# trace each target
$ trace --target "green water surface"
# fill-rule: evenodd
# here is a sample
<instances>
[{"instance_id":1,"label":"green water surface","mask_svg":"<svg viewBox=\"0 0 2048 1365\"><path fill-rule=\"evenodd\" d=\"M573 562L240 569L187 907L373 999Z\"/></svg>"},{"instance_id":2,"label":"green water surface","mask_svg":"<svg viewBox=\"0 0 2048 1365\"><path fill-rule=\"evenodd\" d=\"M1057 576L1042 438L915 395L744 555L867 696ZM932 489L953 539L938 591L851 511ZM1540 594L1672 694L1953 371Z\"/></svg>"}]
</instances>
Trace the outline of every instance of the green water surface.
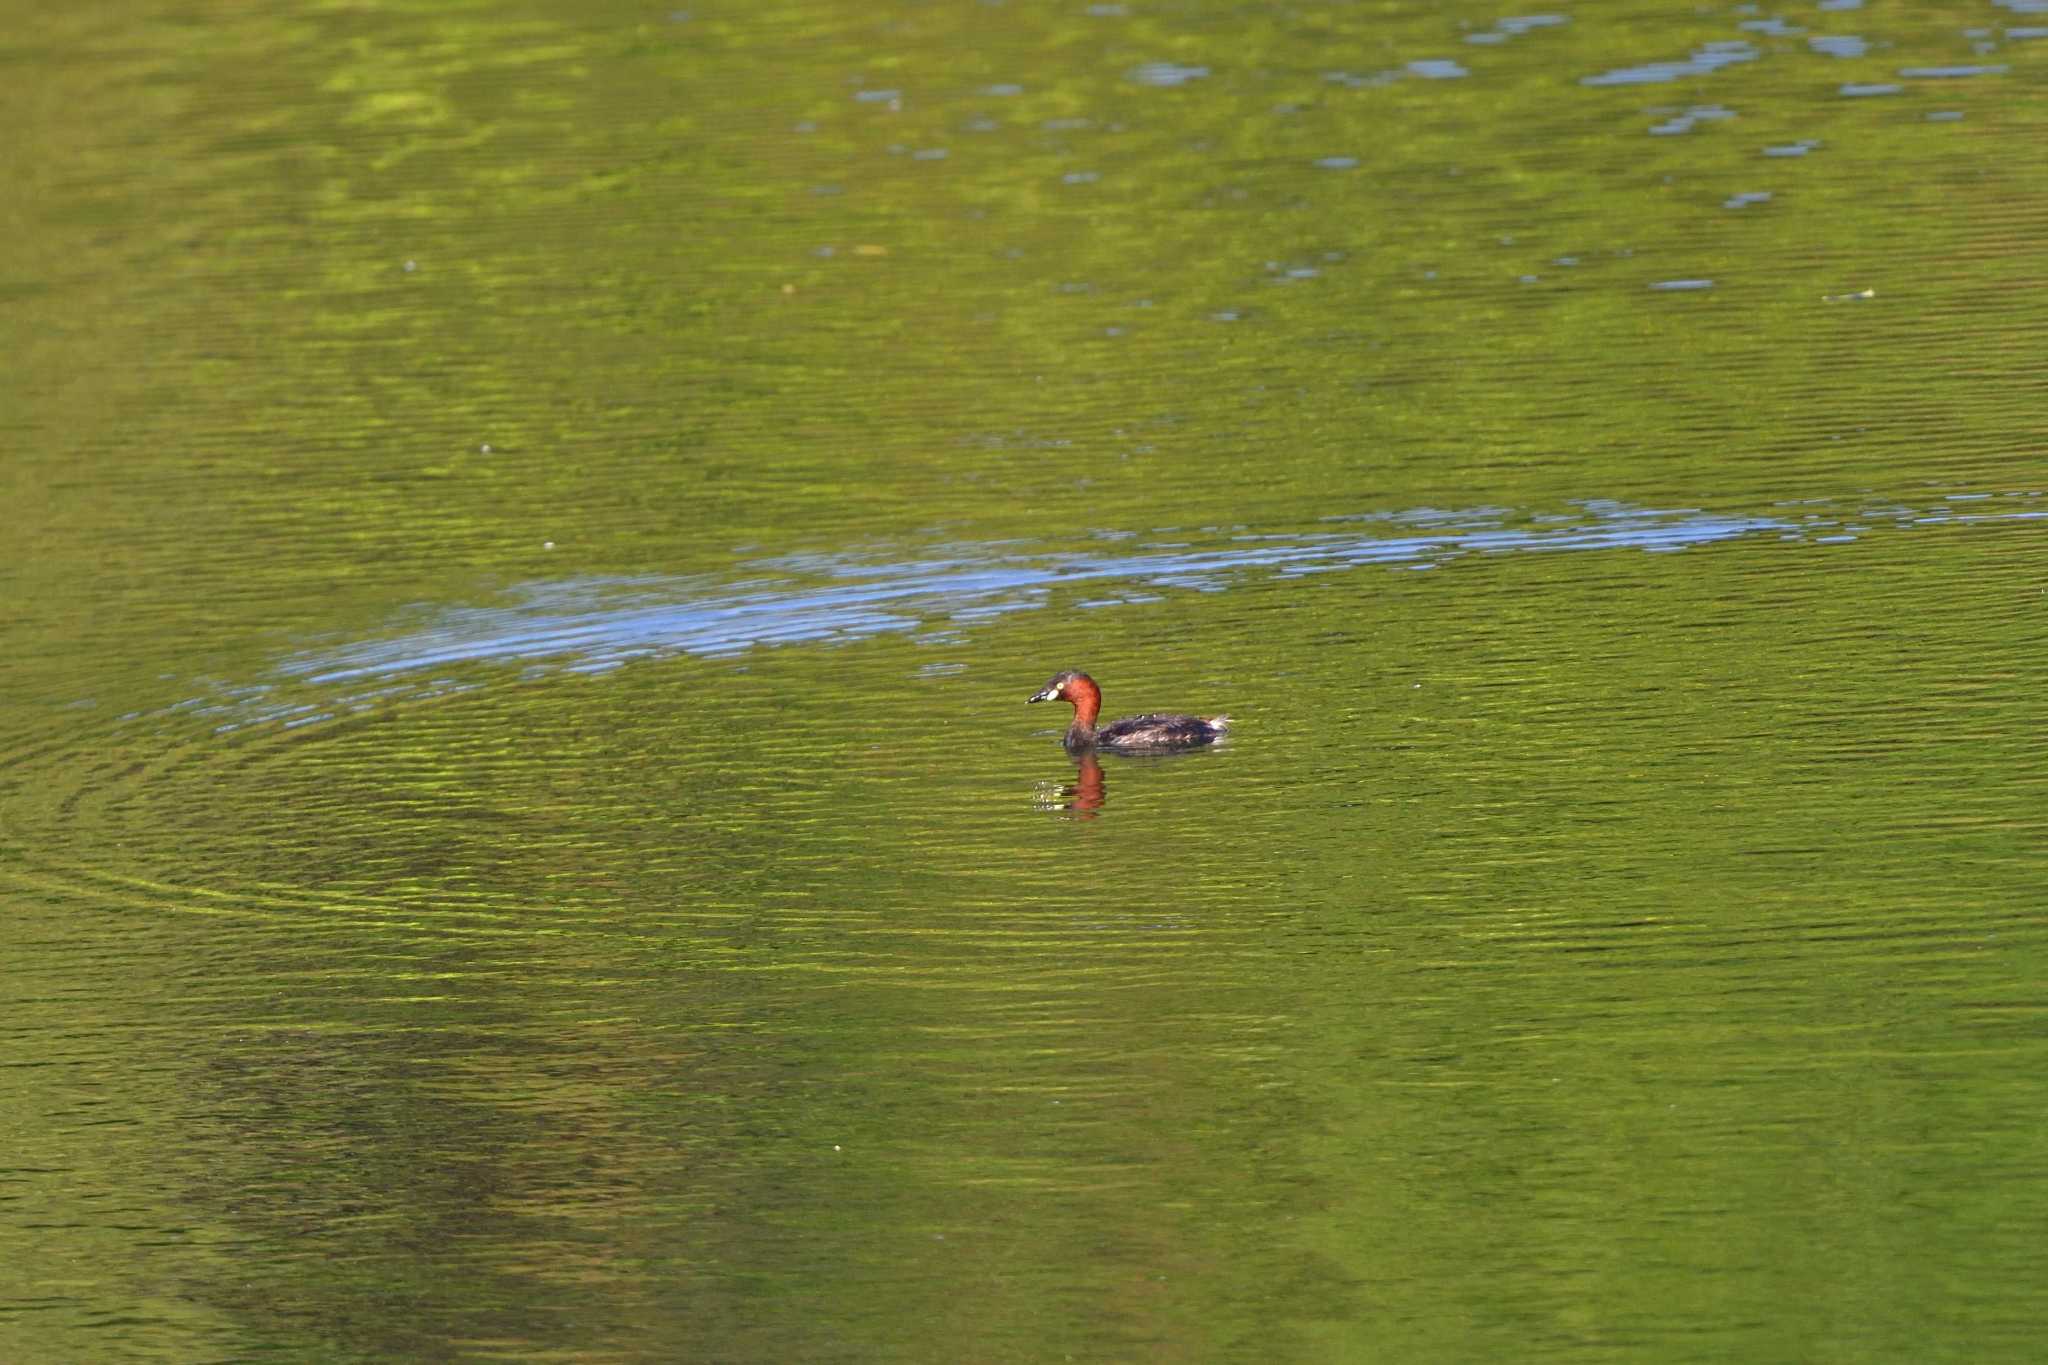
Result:
<instances>
[{"instance_id":1,"label":"green water surface","mask_svg":"<svg viewBox=\"0 0 2048 1365\"><path fill-rule=\"evenodd\" d=\"M2048 997L2041 254L2048 227L2048 23L2034 2L1645 8L1606 2L1523 16L1421 5L373 3L272 7L3 7L0 232L0 586L0 1360L2031 1361L2048 1329ZM1229 712L1229 742L1186 757L1075 762L1029 694L1065 666L1101 679L1109 711Z\"/></svg>"}]
</instances>

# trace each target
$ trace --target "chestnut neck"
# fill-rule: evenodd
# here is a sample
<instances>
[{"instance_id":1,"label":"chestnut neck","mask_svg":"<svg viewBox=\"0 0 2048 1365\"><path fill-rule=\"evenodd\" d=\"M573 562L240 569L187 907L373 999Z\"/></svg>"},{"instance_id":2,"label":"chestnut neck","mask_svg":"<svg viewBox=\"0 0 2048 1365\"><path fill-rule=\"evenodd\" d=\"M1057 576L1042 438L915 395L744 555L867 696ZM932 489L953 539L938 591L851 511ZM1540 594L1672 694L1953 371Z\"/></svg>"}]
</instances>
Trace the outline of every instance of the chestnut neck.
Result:
<instances>
[{"instance_id":1,"label":"chestnut neck","mask_svg":"<svg viewBox=\"0 0 2048 1365\"><path fill-rule=\"evenodd\" d=\"M1064 740L1068 747L1078 747L1092 744L1101 703L1100 689L1085 675L1068 680L1060 695L1074 706L1074 717Z\"/></svg>"}]
</instances>

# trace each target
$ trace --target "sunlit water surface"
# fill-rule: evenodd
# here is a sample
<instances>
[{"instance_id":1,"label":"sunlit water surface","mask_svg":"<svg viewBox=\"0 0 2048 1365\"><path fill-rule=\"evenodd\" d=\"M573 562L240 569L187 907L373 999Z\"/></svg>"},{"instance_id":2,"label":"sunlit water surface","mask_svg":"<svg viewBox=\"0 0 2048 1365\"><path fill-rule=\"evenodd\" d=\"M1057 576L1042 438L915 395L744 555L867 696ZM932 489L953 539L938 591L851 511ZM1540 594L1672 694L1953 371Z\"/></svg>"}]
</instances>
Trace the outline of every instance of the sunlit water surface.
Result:
<instances>
[{"instance_id":1,"label":"sunlit water surface","mask_svg":"<svg viewBox=\"0 0 2048 1365\"><path fill-rule=\"evenodd\" d=\"M1532 13L1090 5L196 9L18 7L0 63L10 256L0 277L7 623L1 697L0 1358L12 1360L1985 1360L2037 1358L2047 1307L2044 593L2038 244L2048 226L2048 18L2018 0L1921 13L1831 0L1800 7ZM1070 759L1031 692L1060 667L1091 669L1110 710L1229 711L1230 740L1186 757Z\"/></svg>"}]
</instances>

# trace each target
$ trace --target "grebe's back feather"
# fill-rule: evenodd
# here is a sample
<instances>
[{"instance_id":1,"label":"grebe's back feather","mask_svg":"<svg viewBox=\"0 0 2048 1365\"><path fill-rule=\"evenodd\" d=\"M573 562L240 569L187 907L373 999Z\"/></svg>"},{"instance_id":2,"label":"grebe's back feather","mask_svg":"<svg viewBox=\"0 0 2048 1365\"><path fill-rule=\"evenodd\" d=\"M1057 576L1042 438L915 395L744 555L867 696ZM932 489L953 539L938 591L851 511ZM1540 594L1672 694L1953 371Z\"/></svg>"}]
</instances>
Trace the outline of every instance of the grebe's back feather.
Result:
<instances>
[{"instance_id":1,"label":"grebe's back feather","mask_svg":"<svg viewBox=\"0 0 2048 1365\"><path fill-rule=\"evenodd\" d=\"M1120 720L1095 732L1094 742L1098 747L1123 750L1183 748L1205 745L1214 742L1227 729L1228 717L1204 718L1181 714L1161 714L1155 713Z\"/></svg>"}]
</instances>

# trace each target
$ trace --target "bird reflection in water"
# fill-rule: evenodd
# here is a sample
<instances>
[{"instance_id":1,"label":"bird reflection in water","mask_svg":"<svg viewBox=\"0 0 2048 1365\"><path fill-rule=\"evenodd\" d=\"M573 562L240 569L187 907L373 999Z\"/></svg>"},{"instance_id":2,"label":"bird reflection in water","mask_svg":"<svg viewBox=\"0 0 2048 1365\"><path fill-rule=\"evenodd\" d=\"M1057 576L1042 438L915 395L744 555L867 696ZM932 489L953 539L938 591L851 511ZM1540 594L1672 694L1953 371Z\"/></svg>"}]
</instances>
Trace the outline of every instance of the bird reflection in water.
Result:
<instances>
[{"instance_id":1,"label":"bird reflection in water","mask_svg":"<svg viewBox=\"0 0 2048 1365\"><path fill-rule=\"evenodd\" d=\"M1093 749L1084 749L1074 755L1076 766L1076 779L1072 784L1062 785L1047 783L1042 785L1038 802L1041 809L1070 811L1083 818L1095 818L1106 798L1106 780L1099 760Z\"/></svg>"}]
</instances>

